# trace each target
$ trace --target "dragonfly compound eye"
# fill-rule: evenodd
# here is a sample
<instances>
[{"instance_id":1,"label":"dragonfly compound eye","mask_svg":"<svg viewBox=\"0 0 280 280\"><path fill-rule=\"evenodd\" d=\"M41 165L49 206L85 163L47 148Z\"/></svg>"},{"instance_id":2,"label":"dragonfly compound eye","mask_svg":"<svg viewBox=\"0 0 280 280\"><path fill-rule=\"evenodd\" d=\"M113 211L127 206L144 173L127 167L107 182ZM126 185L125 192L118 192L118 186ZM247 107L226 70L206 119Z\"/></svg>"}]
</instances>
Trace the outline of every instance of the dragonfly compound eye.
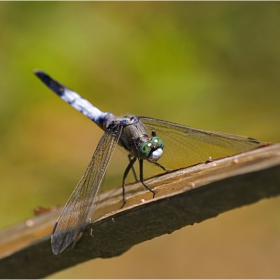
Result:
<instances>
[{"instance_id":1,"label":"dragonfly compound eye","mask_svg":"<svg viewBox=\"0 0 280 280\"><path fill-rule=\"evenodd\" d=\"M162 139L156 136L152 138L151 141L153 145L162 149L164 148L164 143Z\"/></svg>"},{"instance_id":2,"label":"dragonfly compound eye","mask_svg":"<svg viewBox=\"0 0 280 280\"><path fill-rule=\"evenodd\" d=\"M151 152L153 146L152 144L148 142L145 142L141 144L139 148L139 157L142 159L147 159L149 156Z\"/></svg>"}]
</instances>

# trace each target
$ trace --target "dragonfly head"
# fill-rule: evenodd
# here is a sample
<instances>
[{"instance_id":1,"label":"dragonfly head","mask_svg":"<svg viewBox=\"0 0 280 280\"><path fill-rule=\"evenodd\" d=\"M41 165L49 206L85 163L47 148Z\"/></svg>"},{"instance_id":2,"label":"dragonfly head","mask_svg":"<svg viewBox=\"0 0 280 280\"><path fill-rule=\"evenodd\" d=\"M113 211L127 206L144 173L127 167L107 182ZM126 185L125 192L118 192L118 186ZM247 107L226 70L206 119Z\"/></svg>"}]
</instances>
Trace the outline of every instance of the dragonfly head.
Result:
<instances>
[{"instance_id":1,"label":"dragonfly head","mask_svg":"<svg viewBox=\"0 0 280 280\"><path fill-rule=\"evenodd\" d=\"M162 156L163 152L164 144L161 138L154 136L148 141L142 142L139 147L138 152L140 158L143 159L148 159L155 162L156 161Z\"/></svg>"}]
</instances>

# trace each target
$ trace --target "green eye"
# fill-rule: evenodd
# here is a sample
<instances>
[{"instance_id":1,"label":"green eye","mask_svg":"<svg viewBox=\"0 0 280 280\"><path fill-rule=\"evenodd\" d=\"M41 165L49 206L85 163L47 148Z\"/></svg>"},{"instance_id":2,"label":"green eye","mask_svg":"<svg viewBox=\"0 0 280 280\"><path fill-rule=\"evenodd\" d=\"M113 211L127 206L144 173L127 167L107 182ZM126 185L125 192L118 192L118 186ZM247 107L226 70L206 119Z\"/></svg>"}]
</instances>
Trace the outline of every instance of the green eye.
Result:
<instances>
[{"instance_id":1,"label":"green eye","mask_svg":"<svg viewBox=\"0 0 280 280\"><path fill-rule=\"evenodd\" d=\"M148 142L145 142L141 144L139 148L139 155L141 159L147 159L149 156L152 148L152 144Z\"/></svg>"},{"instance_id":2,"label":"green eye","mask_svg":"<svg viewBox=\"0 0 280 280\"><path fill-rule=\"evenodd\" d=\"M160 138L156 136L151 139L153 145L162 149L164 148L164 144L161 138Z\"/></svg>"}]
</instances>

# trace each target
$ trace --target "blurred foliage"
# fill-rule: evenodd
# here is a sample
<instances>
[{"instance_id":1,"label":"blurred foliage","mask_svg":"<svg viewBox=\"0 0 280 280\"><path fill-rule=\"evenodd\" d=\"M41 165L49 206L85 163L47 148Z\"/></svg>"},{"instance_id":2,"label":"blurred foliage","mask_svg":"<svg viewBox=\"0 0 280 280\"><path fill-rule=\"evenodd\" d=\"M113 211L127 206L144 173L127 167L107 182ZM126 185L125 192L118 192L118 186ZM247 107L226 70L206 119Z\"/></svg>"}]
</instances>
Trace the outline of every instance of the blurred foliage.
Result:
<instances>
[{"instance_id":1,"label":"blurred foliage","mask_svg":"<svg viewBox=\"0 0 280 280\"><path fill-rule=\"evenodd\" d=\"M1 146L0 169L2 186L0 200L0 228L5 228L31 216L33 208L37 206L63 205L83 173L102 134L100 129L55 96L33 75L32 70L38 68L45 71L64 84L78 92L99 108L119 115L129 113L164 119L203 129L248 135L263 141L277 142L280 138L279 124L280 114L280 81L279 77L280 61L280 3L274 2L111 2L0 2L0 77L1 81L0 124L0 142ZM174 234L151 241L149 246L141 245L119 258L112 260L94 261L69 270L68 274L57 274L53 277L118 277L122 278L145 277L185 277L243 277L279 277L280 233L278 199L271 199L253 206L222 215L223 219L213 219L194 227L188 227ZM126 159L121 153L116 153L109 168L105 184L119 186ZM246 261L239 255L245 247L248 251ZM217 252L215 244L214 237L223 244ZM210 232L214 232L219 236L229 235L228 239L218 238ZM181 260L191 263L192 269L186 269L187 264ZM267 228L261 233L256 225ZM113 274L108 273L106 266L112 268ZM225 234L223 227L230 228ZM246 228L249 233L243 235Z\"/></svg>"}]
</instances>

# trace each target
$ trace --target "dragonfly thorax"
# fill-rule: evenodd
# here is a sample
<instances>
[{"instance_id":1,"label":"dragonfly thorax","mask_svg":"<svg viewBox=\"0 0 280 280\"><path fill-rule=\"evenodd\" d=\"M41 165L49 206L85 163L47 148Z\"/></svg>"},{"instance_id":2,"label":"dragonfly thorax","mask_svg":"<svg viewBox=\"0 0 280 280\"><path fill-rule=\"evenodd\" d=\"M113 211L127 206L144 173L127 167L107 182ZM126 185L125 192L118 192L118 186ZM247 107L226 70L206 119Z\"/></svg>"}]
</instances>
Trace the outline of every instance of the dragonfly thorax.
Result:
<instances>
[{"instance_id":1,"label":"dragonfly thorax","mask_svg":"<svg viewBox=\"0 0 280 280\"><path fill-rule=\"evenodd\" d=\"M160 158L163 153L163 149L164 145L162 139L155 135L155 132L152 133L152 137L149 137L147 129L144 124L140 121L138 117L134 116L126 116L122 121L123 129L122 133L120 137L119 144L125 148L130 154L143 160L149 160L155 162Z\"/></svg>"}]
</instances>

